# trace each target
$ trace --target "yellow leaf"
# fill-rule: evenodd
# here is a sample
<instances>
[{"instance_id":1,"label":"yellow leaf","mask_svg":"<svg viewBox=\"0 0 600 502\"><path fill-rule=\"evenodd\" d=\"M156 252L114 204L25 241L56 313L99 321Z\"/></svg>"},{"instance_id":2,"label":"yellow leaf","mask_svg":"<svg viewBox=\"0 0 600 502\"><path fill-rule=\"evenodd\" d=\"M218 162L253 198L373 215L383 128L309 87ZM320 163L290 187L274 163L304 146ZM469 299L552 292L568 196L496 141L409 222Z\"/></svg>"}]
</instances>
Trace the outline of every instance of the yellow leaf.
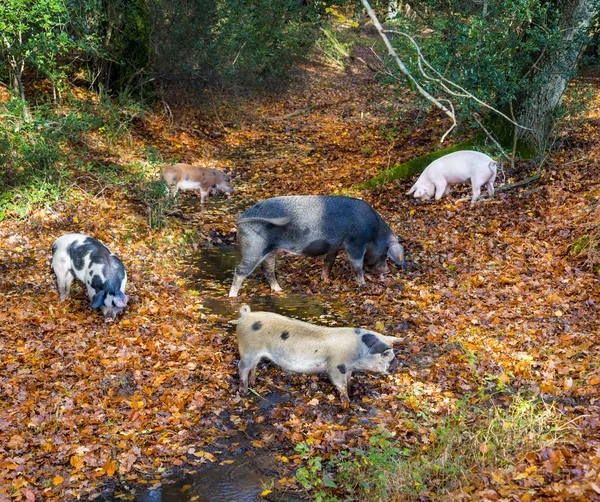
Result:
<instances>
[{"instance_id":1,"label":"yellow leaf","mask_svg":"<svg viewBox=\"0 0 600 502\"><path fill-rule=\"evenodd\" d=\"M192 454L196 457L201 457L205 458L210 461L213 462L217 460L215 456L208 452L203 451L199 451Z\"/></svg>"},{"instance_id":2,"label":"yellow leaf","mask_svg":"<svg viewBox=\"0 0 600 502\"><path fill-rule=\"evenodd\" d=\"M514 481L519 480L527 478L529 475L530 474L526 472L522 472L513 478Z\"/></svg>"},{"instance_id":3,"label":"yellow leaf","mask_svg":"<svg viewBox=\"0 0 600 502\"><path fill-rule=\"evenodd\" d=\"M20 247L15 247L14 250L18 253L22 253L23 251L24 250Z\"/></svg>"},{"instance_id":4,"label":"yellow leaf","mask_svg":"<svg viewBox=\"0 0 600 502\"><path fill-rule=\"evenodd\" d=\"M79 223L79 220L77 216L75 216L74 215L73 220L75 223Z\"/></svg>"},{"instance_id":5,"label":"yellow leaf","mask_svg":"<svg viewBox=\"0 0 600 502\"><path fill-rule=\"evenodd\" d=\"M268 489L267 489L260 493L262 494L259 494L263 497L271 493L273 491Z\"/></svg>"},{"instance_id":6,"label":"yellow leaf","mask_svg":"<svg viewBox=\"0 0 600 502\"><path fill-rule=\"evenodd\" d=\"M191 485L187 484L183 486L180 490L182 493L188 491L191 487Z\"/></svg>"},{"instance_id":7,"label":"yellow leaf","mask_svg":"<svg viewBox=\"0 0 600 502\"><path fill-rule=\"evenodd\" d=\"M236 461L234 460L225 460L219 463L221 464L218 465L230 465L234 463Z\"/></svg>"},{"instance_id":8,"label":"yellow leaf","mask_svg":"<svg viewBox=\"0 0 600 502\"><path fill-rule=\"evenodd\" d=\"M280 456L276 456L275 458L280 461L286 463L290 462L288 461L290 460L286 457L282 455Z\"/></svg>"},{"instance_id":9,"label":"yellow leaf","mask_svg":"<svg viewBox=\"0 0 600 502\"><path fill-rule=\"evenodd\" d=\"M53 478L53 485L56 486L57 486L63 483L64 482L64 478L61 476L58 475Z\"/></svg>"},{"instance_id":10,"label":"yellow leaf","mask_svg":"<svg viewBox=\"0 0 600 502\"><path fill-rule=\"evenodd\" d=\"M501 485L505 484L505 481L503 477L499 473L495 472L492 473L492 478L495 483Z\"/></svg>"},{"instance_id":11,"label":"yellow leaf","mask_svg":"<svg viewBox=\"0 0 600 502\"><path fill-rule=\"evenodd\" d=\"M558 310L554 312L554 314L556 317L560 317L563 316L563 312L559 310Z\"/></svg>"},{"instance_id":12,"label":"yellow leaf","mask_svg":"<svg viewBox=\"0 0 600 502\"><path fill-rule=\"evenodd\" d=\"M84 463L81 457L80 457L76 455L72 455L70 459L70 463L74 468L78 470L82 467Z\"/></svg>"}]
</instances>

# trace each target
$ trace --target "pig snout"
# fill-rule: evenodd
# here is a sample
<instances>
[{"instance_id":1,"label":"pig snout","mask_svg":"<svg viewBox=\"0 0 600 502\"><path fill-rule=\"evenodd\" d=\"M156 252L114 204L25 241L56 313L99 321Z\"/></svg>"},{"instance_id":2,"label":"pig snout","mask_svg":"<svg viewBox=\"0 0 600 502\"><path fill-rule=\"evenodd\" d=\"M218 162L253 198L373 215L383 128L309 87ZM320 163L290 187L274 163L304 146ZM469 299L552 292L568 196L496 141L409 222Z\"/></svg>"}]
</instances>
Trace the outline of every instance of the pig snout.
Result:
<instances>
[{"instance_id":1,"label":"pig snout","mask_svg":"<svg viewBox=\"0 0 600 502\"><path fill-rule=\"evenodd\" d=\"M403 365L401 361L396 357L394 357L394 358L389 364L386 373L388 374L392 374L398 371L402 366Z\"/></svg>"}]
</instances>

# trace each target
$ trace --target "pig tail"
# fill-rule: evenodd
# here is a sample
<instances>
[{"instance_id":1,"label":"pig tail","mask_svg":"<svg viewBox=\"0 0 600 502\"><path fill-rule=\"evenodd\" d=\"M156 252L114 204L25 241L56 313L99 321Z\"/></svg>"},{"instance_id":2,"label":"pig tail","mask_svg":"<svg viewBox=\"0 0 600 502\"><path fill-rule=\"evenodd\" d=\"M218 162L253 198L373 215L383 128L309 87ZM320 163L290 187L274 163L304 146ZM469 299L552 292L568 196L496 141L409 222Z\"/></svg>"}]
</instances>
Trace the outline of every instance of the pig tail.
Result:
<instances>
[{"instance_id":1,"label":"pig tail","mask_svg":"<svg viewBox=\"0 0 600 502\"><path fill-rule=\"evenodd\" d=\"M240 315L240 319L230 321L231 324L238 324L244 320L251 311L250 307L248 305L244 305L239 308Z\"/></svg>"}]
</instances>

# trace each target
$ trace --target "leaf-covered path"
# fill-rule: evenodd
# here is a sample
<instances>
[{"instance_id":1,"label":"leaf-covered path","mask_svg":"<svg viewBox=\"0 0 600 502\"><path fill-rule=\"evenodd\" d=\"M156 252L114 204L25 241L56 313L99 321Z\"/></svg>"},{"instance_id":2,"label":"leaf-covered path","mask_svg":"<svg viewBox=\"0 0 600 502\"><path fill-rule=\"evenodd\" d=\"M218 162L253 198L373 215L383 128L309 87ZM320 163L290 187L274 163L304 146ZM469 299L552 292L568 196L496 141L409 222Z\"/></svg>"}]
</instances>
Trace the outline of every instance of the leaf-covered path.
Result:
<instances>
[{"instance_id":1,"label":"leaf-covered path","mask_svg":"<svg viewBox=\"0 0 600 502\"><path fill-rule=\"evenodd\" d=\"M590 500L600 492L599 347L599 278L568 255L569 246L597 219L600 194L600 116L595 106L542 170L540 181L473 206L456 200L468 192L465 186L439 202L419 203L404 195L412 180L360 192L351 188L383 169L433 150L445 126L443 117L413 109L410 95L391 100L363 66L351 65L344 73L315 65L304 69L304 84L281 96L233 102L215 98L200 108L188 106L174 110L172 122L160 110L137 121L128 140L114 149L98 143L97 161L118 164L127 172L132 162L145 162L148 146L156 148L164 159L212 164L238 174L232 201L200 211L197 205L159 231L149 230L144 208L126 184L108 184L74 171L69 197L22 220L3 220L0 231L0 500L89 498L106 487L124 492L139 483L156 484L175 467L217 461L209 445L257 422L269 424L253 446L283 452L308 438L325 459L366 441L381 426L394 434L401 445L426 450L435 436L435 425L456 410L458 402L496 396L502 401L520 390L554 404L574 428L557 453L534 451L508 468L482 474L465 493L502 497ZM198 287L187 260L197 247L234 243L237 208L267 197L290 194L328 194L341 192L365 199L379 211L404 244L411 267L382 278L368 277L366 287L358 290L347 262L339 257L330 284L321 283L318 259L280 259L279 276L285 292L309 295L328 305L343 305L334 322L376 329L406 339L397 352L404 365L394 376L357 376L353 383L350 410L341 410L332 387L323 376L291 375L263 364L256 391L264 396L276 390L291 397L268 411L259 407L257 398L237 396L236 339L223 325L248 298L271 294L259 273L246 280L238 301L225 298L230 277L223 277L222 301L232 306L227 320L203 308L209 294ZM103 324L80 288L60 306L49 267L52 240L66 232L87 232L104 242L122 259L128 271L131 303L115 324ZM291 459L283 468L282 489L292 483Z\"/></svg>"}]
</instances>

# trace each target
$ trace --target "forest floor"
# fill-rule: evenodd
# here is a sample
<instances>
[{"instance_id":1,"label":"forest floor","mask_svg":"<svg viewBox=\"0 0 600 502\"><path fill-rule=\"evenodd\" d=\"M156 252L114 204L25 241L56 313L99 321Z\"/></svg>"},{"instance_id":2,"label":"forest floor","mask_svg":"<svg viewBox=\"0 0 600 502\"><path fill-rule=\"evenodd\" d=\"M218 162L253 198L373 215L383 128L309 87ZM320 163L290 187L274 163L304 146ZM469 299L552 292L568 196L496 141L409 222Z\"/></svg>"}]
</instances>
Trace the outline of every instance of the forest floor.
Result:
<instances>
[{"instance_id":1,"label":"forest floor","mask_svg":"<svg viewBox=\"0 0 600 502\"><path fill-rule=\"evenodd\" d=\"M537 443L498 463L500 445L479 441L477 451L493 460L448 489L451 499L506 500L588 500L600 497L600 356L600 277L569 254L571 244L598 222L600 190L600 81L588 77L587 84L595 93L595 106L567 129L557 150L537 172L539 180L473 205L457 200L470 194L466 185L440 201L421 203L405 195L415 179L394 182L369 191L351 188L386 168L439 148L439 140L448 124L441 114L415 109L411 94L382 89L369 69L357 60L343 70L316 63L303 68L303 84L276 96L243 99L214 96L199 106L170 103L169 114L162 105L134 120L129 134L115 145L90 132L85 153L97 163L119 168L111 180L73 167L67 198L32 212L27 219L6 218L0 228L0 500L87 499L105 491L127 499L142 486L160 486L177 468L187 470L223 460L211 444L261 424L247 456L270 450L280 463L274 490L299 489L293 470L308 458L292 454L295 445L308 441L310 453L327 461L387 430L398 446L416 455L434 448L449 417L457 417L466 433L479 427L475 407L506 409L517 396L526 396L551 409L553 419L543 427L559 427L561 437L547 447ZM216 276L208 289L194 266L194 252L235 244L235 221L242 208L264 198L282 195L338 193L361 197L378 210L405 246L410 268L381 277L368 277L365 288L358 288L345 257L338 257L330 283L320 281L320 259L279 259L278 275L285 294L320 303L324 313L313 322L366 327L405 339L396 349L403 366L394 375L357 375L353 380L350 409L343 410L326 376L292 375L266 363L260 366L255 396L238 396L236 339L226 321L237 318L239 305L271 297L266 282L258 272L246 280L236 301L226 297L231 275ZM116 322L104 324L80 287L60 306L49 264L52 241L67 232L82 232L98 238L122 259L128 271L130 303ZM155 231L148 226L147 208L118 174L148 160L148 147L154 148L164 160L208 164L235 174L236 191L228 202L210 202L204 210L187 194L182 197L183 210L169 217L166 227ZM531 176L534 163L517 162L518 171L500 174L496 186ZM408 487L425 499L438 497L436 485ZM266 409L259 403L275 391L286 398ZM206 305L216 298L222 306L217 314ZM506 418L504 429L517 426Z\"/></svg>"}]
</instances>

